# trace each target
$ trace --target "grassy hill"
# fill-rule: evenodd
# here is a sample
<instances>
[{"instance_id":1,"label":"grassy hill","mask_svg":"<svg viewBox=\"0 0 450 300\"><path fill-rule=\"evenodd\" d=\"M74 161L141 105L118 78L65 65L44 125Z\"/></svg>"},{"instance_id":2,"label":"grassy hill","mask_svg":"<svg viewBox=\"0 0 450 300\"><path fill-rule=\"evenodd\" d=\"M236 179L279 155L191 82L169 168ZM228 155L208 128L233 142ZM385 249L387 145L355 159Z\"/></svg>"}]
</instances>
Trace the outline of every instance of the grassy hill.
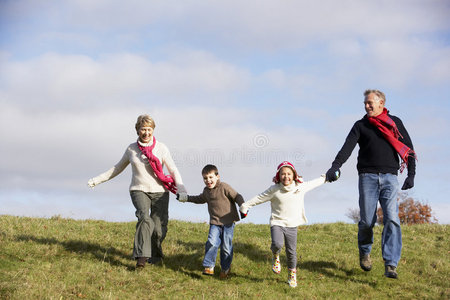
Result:
<instances>
[{"instance_id":1,"label":"grassy hill","mask_svg":"<svg viewBox=\"0 0 450 300\"><path fill-rule=\"evenodd\" d=\"M287 274L285 256L281 256L283 269L280 275L271 273L270 230L269 225L240 224L236 226L234 239L235 253L231 279L219 280L220 267L217 262L215 277L201 276L204 245L208 231L208 224L193 223L170 220L167 238L163 244L166 258L162 266L149 266L139 272L134 269L135 263L131 258L135 222L117 223L92 220L76 220L54 217L50 219L17 217L2 215L0 219L0 299L147 299L166 298L176 299L193 298L216 298L237 299L248 298L281 299L293 298L312 299L335 298L346 299L450 299L449 270L450 245L447 225L419 225L403 227L403 254L398 268L399 280L383 277L384 267L380 251L380 239L381 227L376 227L373 254L374 266L371 272L363 272L359 267L356 239L357 225L343 223L321 224L300 227L298 235L298 287L294 290L286 284Z\"/></svg>"}]
</instances>

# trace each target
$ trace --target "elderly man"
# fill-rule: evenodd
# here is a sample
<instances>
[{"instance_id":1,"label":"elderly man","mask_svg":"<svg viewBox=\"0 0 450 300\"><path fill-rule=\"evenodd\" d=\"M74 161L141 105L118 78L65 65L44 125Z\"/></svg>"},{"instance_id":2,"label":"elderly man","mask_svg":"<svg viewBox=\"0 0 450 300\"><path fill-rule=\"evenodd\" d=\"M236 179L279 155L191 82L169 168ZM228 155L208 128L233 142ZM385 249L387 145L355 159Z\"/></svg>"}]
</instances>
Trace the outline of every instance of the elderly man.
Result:
<instances>
[{"instance_id":1,"label":"elderly man","mask_svg":"<svg viewBox=\"0 0 450 300\"><path fill-rule=\"evenodd\" d=\"M382 255L385 265L385 276L391 278L397 278L397 265L401 255L402 241L397 199L398 189L397 172L407 166L408 174L401 190L411 189L414 185L415 167L415 155L411 140L402 122L398 117L390 115L385 107L386 97L380 90L367 90L364 94L365 116L354 124L341 148L326 175L327 181L331 182L338 179L340 172L340 167L347 161L355 146L359 145L357 168L359 176L359 196L360 218L358 225L358 241L360 265L364 271L370 271L372 267L370 256L373 240L373 228L376 222L377 203L379 201L383 211L383 218L384 226L381 243L382 247Z\"/></svg>"}]
</instances>

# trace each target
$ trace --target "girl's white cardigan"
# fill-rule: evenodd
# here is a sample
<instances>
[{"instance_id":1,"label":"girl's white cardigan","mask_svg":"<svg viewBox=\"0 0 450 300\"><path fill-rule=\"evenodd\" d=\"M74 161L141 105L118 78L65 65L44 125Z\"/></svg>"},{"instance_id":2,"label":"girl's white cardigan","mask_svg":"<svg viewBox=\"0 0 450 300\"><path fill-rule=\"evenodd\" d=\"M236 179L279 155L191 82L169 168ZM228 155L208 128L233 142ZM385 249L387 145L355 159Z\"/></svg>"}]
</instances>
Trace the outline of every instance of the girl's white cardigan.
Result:
<instances>
[{"instance_id":1,"label":"girl's white cardigan","mask_svg":"<svg viewBox=\"0 0 450 300\"><path fill-rule=\"evenodd\" d=\"M276 225L286 227L295 227L307 223L307 219L305 215L304 202L305 193L325 183L325 177L323 174L321 177L313 180L300 183L293 182L290 186L285 186L281 183L273 185L265 191L242 204L241 211L246 212L249 208L268 201L271 201L271 212L270 225L272 226Z\"/></svg>"}]
</instances>

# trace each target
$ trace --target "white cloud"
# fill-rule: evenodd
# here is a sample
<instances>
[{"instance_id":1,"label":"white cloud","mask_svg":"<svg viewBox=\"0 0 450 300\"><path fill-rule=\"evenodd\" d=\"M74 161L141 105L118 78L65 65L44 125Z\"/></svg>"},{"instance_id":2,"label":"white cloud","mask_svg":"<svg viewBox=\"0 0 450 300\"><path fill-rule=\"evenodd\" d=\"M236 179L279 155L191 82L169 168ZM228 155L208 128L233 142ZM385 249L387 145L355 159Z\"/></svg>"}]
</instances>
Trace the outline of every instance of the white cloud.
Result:
<instances>
[{"instance_id":1,"label":"white cloud","mask_svg":"<svg viewBox=\"0 0 450 300\"><path fill-rule=\"evenodd\" d=\"M431 45L430 45L426 54L428 58L426 67L422 79L428 84L432 86L438 84L447 85L450 78L450 47L440 48L436 49Z\"/></svg>"},{"instance_id":2,"label":"white cloud","mask_svg":"<svg viewBox=\"0 0 450 300\"><path fill-rule=\"evenodd\" d=\"M361 57L363 49L363 45L361 45L361 42L356 39L346 38L341 38L343 39L331 40L329 44L329 49L332 54L348 58L353 58L353 59Z\"/></svg>"},{"instance_id":3,"label":"white cloud","mask_svg":"<svg viewBox=\"0 0 450 300\"><path fill-rule=\"evenodd\" d=\"M94 176L93 172L105 171L120 159L127 145L135 140L134 121L139 114L148 113L154 116L157 126L155 135L169 146L181 167L197 173L199 168L211 161L229 168L245 168L249 166L257 168L259 164L270 168L287 158L298 160L297 164L304 165L309 161L317 159L317 149L323 149L324 139L316 134L305 129L287 127L269 130L254 125L254 120L246 118L248 111L232 108L224 109L215 107L161 108L149 105L124 107L112 106L106 109L97 108L83 112L67 110L59 113L21 109L21 105L2 103L1 108L0 134L6 143L2 146L3 155L11 158L2 165L2 187L20 187L25 183L30 188L64 188L77 189L76 185L83 176ZM291 137L294 132L302 137L301 141Z\"/></svg>"},{"instance_id":4,"label":"white cloud","mask_svg":"<svg viewBox=\"0 0 450 300\"><path fill-rule=\"evenodd\" d=\"M269 47L277 47L278 41L281 45L292 44L304 44L306 39L315 41L333 37L337 35L359 35L363 37L369 35L369 39L378 36L397 36L413 33L421 33L449 27L446 12L449 8L444 1L435 1L432 6L428 3L404 1L397 1L395 5L388 1L349 1L337 2L331 0L313 4L308 1L268 1L231 1L210 3L206 4L202 1L182 4L175 4L179 9L174 9L174 2L167 2L166 9L181 12L177 16L181 22L185 22L203 32L219 32L223 38L235 38L241 42L245 41ZM230 30L234 35L229 35L224 29ZM171 23L178 20L170 19ZM431 13L434 17L428 18Z\"/></svg>"},{"instance_id":5,"label":"white cloud","mask_svg":"<svg viewBox=\"0 0 450 300\"><path fill-rule=\"evenodd\" d=\"M309 1L275 1L271 0L259 1L216 1L212 2L198 1L181 2L177 1L148 1L134 0L125 2L121 1L105 1L101 0L91 1L82 0L66 1L57 5L50 1L27 1L12 1L4 6L4 11L18 18L29 19L42 19L50 27L60 24L65 24L76 30L93 30L99 33L134 30L144 28L166 28L166 38L186 41L207 40L214 39L226 44L251 49L263 49L270 50L301 47L311 42L333 39L337 36L351 37L356 36L367 41L374 39L390 39L422 34L449 29L450 25L447 21L450 9L445 0L424 1L365 1L349 0L337 2L332 0L324 0L313 4ZM144 30L149 37L162 38L158 34L151 30Z\"/></svg>"},{"instance_id":6,"label":"white cloud","mask_svg":"<svg viewBox=\"0 0 450 300\"><path fill-rule=\"evenodd\" d=\"M194 99L211 95L231 92L246 88L250 77L245 70L218 60L211 55L201 52L192 52L177 53L172 61L159 61L153 62L144 57L131 54L122 54L106 55L97 60L81 55L62 55L54 53L49 53L27 61L2 61L2 69L0 73L3 97L8 101L21 103L26 99L27 105L40 106L44 105L48 110L58 106L69 107L92 106L108 106L113 103L148 99L152 102L179 97ZM213 96L207 101L218 101Z\"/></svg>"},{"instance_id":7,"label":"white cloud","mask_svg":"<svg viewBox=\"0 0 450 300\"><path fill-rule=\"evenodd\" d=\"M450 216L450 204L446 203L437 203L433 205L429 205L431 206L433 216L435 216L439 224L449 224Z\"/></svg>"}]
</instances>

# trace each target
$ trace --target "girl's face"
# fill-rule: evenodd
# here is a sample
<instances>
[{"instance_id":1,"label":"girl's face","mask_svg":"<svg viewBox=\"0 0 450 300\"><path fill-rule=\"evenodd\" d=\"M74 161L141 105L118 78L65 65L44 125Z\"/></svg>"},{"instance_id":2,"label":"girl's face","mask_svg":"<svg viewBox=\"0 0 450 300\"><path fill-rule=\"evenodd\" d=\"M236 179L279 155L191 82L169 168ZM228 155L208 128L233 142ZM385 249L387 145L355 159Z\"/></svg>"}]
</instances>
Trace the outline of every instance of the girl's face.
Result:
<instances>
[{"instance_id":1,"label":"girl's face","mask_svg":"<svg viewBox=\"0 0 450 300\"><path fill-rule=\"evenodd\" d=\"M140 127L138 132L139 140L140 142L145 143L145 144L150 142L152 140L153 136L153 130L154 130L151 126L147 126L143 125L145 126Z\"/></svg>"},{"instance_id":2,"label":"girl's face","mask_svg":"<svg viewBox=\"0 0 450 300\"><path fill-rule=\"evenodd\" d=\"M294 174L293 170L289 167L283 167L280 171L279 173L280 181L284 186L288 186L293 182L294 178Z\"/></svg>"}]
</instances>

